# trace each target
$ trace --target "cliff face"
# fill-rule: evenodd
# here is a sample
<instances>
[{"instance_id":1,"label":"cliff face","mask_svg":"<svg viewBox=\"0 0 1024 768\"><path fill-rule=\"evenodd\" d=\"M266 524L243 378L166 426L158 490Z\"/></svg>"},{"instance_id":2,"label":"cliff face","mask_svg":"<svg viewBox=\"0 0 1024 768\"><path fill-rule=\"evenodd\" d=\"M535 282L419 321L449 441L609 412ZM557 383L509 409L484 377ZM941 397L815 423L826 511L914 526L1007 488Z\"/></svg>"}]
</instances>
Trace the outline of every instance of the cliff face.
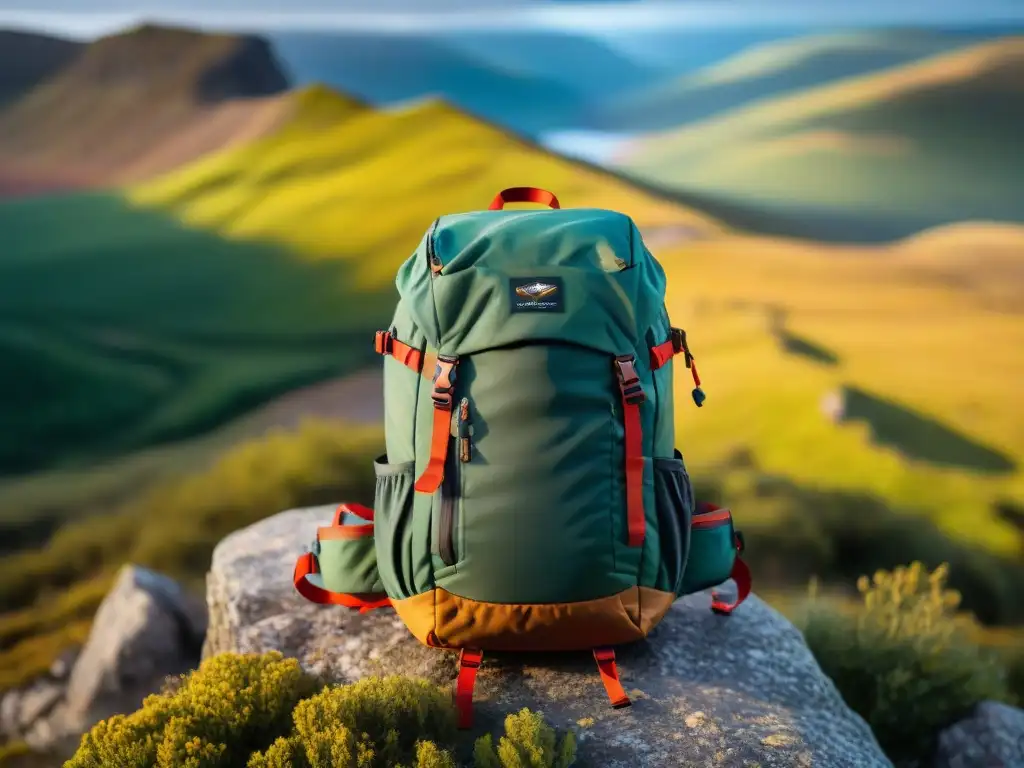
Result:
<instances>
[{"instance_id":1,"label":"cliff face","mask_svg":"<svg viewBox=\"0 0 1024 768\"><path fill-rule=\"evenodd\" d=\"M206 34L195 31L154 26L145 26L101 39L83 49L0 112L0 158L6 175L18 179L16 187L31 186L32 179L45 179L49 188L62 182L68 186L99 185L137 180L166 170L244 138L250 139L275 125L274 114L289 83L268 42L258 37Z\"/></svg>"}]
</instances>

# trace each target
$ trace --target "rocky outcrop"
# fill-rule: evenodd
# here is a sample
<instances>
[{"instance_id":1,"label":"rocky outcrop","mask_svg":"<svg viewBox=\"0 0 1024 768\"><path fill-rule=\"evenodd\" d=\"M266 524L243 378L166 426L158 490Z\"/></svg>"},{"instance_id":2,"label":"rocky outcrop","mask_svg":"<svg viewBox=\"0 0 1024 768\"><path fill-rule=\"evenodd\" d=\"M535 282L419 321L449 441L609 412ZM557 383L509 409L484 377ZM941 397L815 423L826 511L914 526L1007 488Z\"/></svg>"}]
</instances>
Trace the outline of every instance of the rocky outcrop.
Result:
<instances>
[{"instance_id":1,"label":"rocky outcrop","mask_svg":"<svg viewBox=\"0 0 1024 768\"><path fill-rule=\"evenodd\" d=\"M486 658L477 683L477 729L497 730L504 715L525 706L543 712L557 727L575 729L580 741L580 765L620 768L636 766L812 766L816 768L870 768L890 765L864 721L847 708L831 682L822 673L798 631L778 613L753 596L730 618L717 617L709 609L709 595L699 594L680 600L648 641L619 650L619 664L625 687L633 692L634 707L612 711L588 653L553 656L493 654ZM290 578L295 559L314 536L315 527L330 518L333 507L287 511L231 535L216 548L208 580L209 629L203 653L280 651L297 658L309 670L343 682L378 673L411 674L446 684L455 678L455 654L420 646L390 610L365 614L307 603L294 592Z\"/></svg>"},{"instance_id":2,"label":"rocky outcrop","mask_svg":"<svg viewBox=\"0 0 1024 768\"><path fill-rule=\"evenodd\" d=\"M65 754L76 748L80 735L102 718L137 709L145 696L160 689L166 676L182 674L197 665L207 624L203 601L185 593L173 580L143 568L125 565L97 613L90 636L79 654L58 658L48 677L34 682L29 688L8 692L0 702L0 732L8 738L22 740L38 751Z\"/></svg>"},{"instance_id":3,"label":"rocky outcrop","mask_svg":"<svg viewBox=\"0 0 1024 768\"><path fill-rule=\"evenodd\" d=\"M969 768L993 766L1008 768L1024 766L1024 710L996 702L981 702L971 716L945 730L940 734L933 768Z\"/></svg>"}]
</instances>

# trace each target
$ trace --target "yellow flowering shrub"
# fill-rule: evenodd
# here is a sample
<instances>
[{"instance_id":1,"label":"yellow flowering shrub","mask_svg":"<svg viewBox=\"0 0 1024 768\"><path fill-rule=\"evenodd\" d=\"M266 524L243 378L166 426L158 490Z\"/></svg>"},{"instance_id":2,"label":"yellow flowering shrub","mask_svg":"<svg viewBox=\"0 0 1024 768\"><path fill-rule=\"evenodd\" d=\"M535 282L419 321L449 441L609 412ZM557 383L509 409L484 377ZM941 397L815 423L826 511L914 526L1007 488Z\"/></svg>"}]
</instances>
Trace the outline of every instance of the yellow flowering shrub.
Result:
<instances>
[{"instance_id":1,"label":"yellow flowering shrub","mask_svg":"<svg viewBox=\"0 0 1024 768\"><path fill-rule=\"evenodd\" d=\"M244 764L252 752L261 748L290 728L292 710L299 701L316 690L316 683L304 673L296 660L284 658L279 652L262 655L223 654L206 660L170 695L150 695L136 713L115 716L98 724L82 738L79 748L64 768L229 768Z\"/></svg>"},{"instance_id":2,"label":"yellow flowering shrub","mask_svg":"<svg viewBox=\"0 0 1024 768\"><path fill-rule=\"evenodd\" d=\"M100 722L84 738L66 768L329 768L458 768L456 754L461 754L456 710L448 692L426 681L398 676L365 679L351 684L322 687L302 671L297 661L272 652L264 655L223 654L204 661L201 667L161 694L148 697L139 711ZM540 715L526 709L505 719L505 731L496 748L490 734L478 739L472 752L475 768L570 768L575 758L575 741L571 732L559 742L554 731ZM461 744L468 756L472 743Z\"/></svg>"},{"instance_id":3,"label":"yellow flowering shrub","mask_svg":"<svg viewBox=\"0 0 1024 768\"><path fill-rule=\"evenodd\" d=\"M805 638L822 669L833 681L848 705L866 719L883 749L896 764L910 764L927 757L940 730L967 715L976 703L986 699L1009 700L1005 666L992 654L981 649L967 637L963 620L957 616L961 596L946 587L948 568L944 565L929 573L918 561L909 566L876 573L857 582L863 605L853 614L830 608L828 603L813 601L802 621Z\"/></svg>"}]
</instances>

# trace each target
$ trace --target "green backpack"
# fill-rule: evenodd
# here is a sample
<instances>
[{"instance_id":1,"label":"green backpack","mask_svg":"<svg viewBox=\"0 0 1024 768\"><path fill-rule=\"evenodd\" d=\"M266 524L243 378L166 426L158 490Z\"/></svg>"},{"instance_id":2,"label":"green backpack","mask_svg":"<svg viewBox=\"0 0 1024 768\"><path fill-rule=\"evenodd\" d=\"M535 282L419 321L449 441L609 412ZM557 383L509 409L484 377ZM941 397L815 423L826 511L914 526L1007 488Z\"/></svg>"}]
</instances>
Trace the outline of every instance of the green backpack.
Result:
<instances>
[{"instance_id":1,"label":"green backpack","mask_svg":"<svg viewBox=\"0 0 1024 768\"><path fill-rule=\"evenodd\" d=\"M376 351L384 356L385 454L375 461L377 483L374 509L346 503L295 567L294 585L308 600L366 610L391 605L414 636L429 646L462 651L456 697L462 727L470 727L472 690L483 651L593 651L613 707L631 703L618 679L612 646L645 638L679 597L735 579L739 595L731 604L713 596L712 610L727 615L750 593L750 573L738 556L744 546L728 509L695 504L688 474L674 438L673 359L679 353L694 379L693 399L699 407L705 399L684 331L671 327L664 304L666 277L629 216L606 210L562 210L553 194L531 188L514 188L499 194L488 210L439 217L397 275L399 302L390 328L376 334ZM502 210L506 202L545 202L551 210Z\"/></svg>"}]
</instances>

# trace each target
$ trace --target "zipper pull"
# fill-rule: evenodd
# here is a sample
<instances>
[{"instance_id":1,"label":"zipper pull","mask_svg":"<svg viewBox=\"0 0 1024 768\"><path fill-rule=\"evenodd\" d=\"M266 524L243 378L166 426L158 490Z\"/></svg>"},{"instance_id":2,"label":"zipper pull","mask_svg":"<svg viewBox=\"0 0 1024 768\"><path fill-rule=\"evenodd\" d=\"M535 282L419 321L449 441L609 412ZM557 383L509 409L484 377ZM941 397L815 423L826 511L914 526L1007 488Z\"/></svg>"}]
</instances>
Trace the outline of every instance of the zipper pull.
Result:
<instances>
[{"instance_id":1,"label":"zipper pull","mask_svg":"<svg viewBox=\"0 0 1024 768\"><path fill-rule=\"evenodd\" d=\"M701 382L694 358L689 349L685 330L679 329L679 344L683 353L686 367L691 370L691 375L695 386L691 394L696 406L701 408L707 397L701 387Z\"/></svg>"},{"instance_id":2,"label":"zipper pull","mask_svg":"<svg viewBox=\"0 0 1024 768\"><path fill-rule=\"evenodd\" d=\"M458 413L457 432L459 438L460 454L460 461L465 463L471 460L470 426L469 413L469 403L468 398L463 398L460 402Z\"/></svg>"}]
</instances>

